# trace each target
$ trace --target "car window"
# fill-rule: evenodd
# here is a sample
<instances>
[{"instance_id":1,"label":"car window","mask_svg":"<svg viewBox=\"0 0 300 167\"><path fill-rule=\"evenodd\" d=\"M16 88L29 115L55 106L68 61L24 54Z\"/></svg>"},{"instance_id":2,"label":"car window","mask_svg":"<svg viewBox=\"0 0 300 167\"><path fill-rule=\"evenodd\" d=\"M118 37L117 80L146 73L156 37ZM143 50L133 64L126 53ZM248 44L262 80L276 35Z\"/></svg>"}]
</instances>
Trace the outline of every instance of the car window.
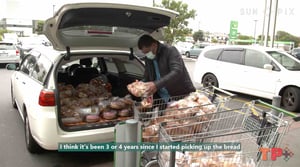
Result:
<instances>
[{"instance_id":1,"label":"car window","mask_svg":"<svg viewBox=\"0 0 300 167\"><path fill-rule=\"evenodd\" d=\"M52 64L50 60L44 56L40 56L38 59L36 64L33 70L31 75L33 75L31 76L41 82L44 82L46 78L47 74L48 73L50 69Z\"/></svg>"},{"instance_id":2,"label":"car window","mask_svg":"<svg viewBox=\"0 0 300 167\"><path fill-rule=\"evenodd\" d=\"M238 64L243 64L243 62L244 50L224 50L221 54L219 58L219 60L226 62Z\"/></svg>"},{"instance_id":3,"label":"car window","mask_svg":"<svg viewBox=\"0 0 300 167\"><path fill-rule=\"evenodd\" d=\"M275 51L268 51L270 52L266 52L270 55L279 63L284 67L289 70L300 70L300 63L299 63L287 55L283 53Z\"/></svg>"},{"instance_id":4,"label":"car window","mask_svg":"<svg viewBox=\"0 0 300 167\"><path fill-rule=\"evenodd\" d=\"M204 56L207 58L216 60L216 58L217 60L219 56L222 50L223 49L212 49L214 50L210 50L206 52Z\"/></svg>"},{"instance_id":5,"label":"car window","mask_svg":"<svg viewBox=\"0 0 300 167\"><path fill-rule=\"evenodd\" d=\"M259 51L247 49L245 55L245 65L259 68L264 68L264 65L267 64L271 64L271 61L267 56L260 52Z\"/></svg>"},{"instance_id":6,"label":"car window","mask_svg":"<svg viewBox=\"0 0 300 167\"><path fill-rule=\"evenodd\" d=\"M117 59L115 59L107 58L109 59L105 59L105 61L107 68L108 72L115 73L120 73L134 75L139 76L143 76L144 72L138 65L133 63L133 61L129 61Z\"/></svg>"},{"instance_id":7,"label":"car window","mask_svg":"<svg viewBox=\"0 0 300 167\"><path fill-rule=\"evenodd\" d=\"M24 73L29 75L30 72L34 67L37 61L37 58L31 54L28 54L30 55L26 56L23 62L20 66L20 71L22 71Z\"/></svg>"},{"instance_id":8,"label":"car window","mask_svg":"<svg viewBox=\"0 0 300 167\"><path fill-rule=\"evenodd\" d=\"M114 59L105 59L105 61L107 69L108 72L117 73L118 73L118 70L116 65L114 61L112 60Z\"/></svg>"},{"instance_id":9,"label":"car window","mask_svg":"<svg viewBox=\"0 0 300 167\"><path fill-rule=\"evenodd\" d=\"M198 45L195 45L190 48L192 49L198 49L202 48Z\"/></svg>"},{"instance_id":10,"label":"car window","mask_svg":"<svg viewBox=\"0 0 300 167\"><path fill-rule=\"evenodd\" d=\"M127 62L126 63L125 61L124 66L126 70L126 73L134 75L143 76L144 72L142 69L141 69L135 64Z\"/></svg>"}]
</instances>

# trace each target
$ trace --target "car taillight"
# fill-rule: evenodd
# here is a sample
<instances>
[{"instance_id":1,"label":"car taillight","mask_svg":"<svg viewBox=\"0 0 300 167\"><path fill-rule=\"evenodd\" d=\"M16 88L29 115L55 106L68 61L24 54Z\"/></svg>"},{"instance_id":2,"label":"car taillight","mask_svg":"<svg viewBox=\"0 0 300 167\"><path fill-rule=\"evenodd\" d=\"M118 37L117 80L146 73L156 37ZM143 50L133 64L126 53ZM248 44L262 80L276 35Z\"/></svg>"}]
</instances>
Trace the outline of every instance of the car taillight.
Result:
<instances>
[{"instance_id":1,"label":"car taillight","mask_svg":"<svg viewBox=\"0 0 300 167\"><path fill-rule=\"evenodd\" d=\"M19 50L16 50L16 55L19 56L20 52Z\"/></svg>"},{"instance_id":2,"label":"car taillight","mask_svg":"<svg viewBox=\"0 0 300 167\"><path fill-rule=\"evenodd\" d=\"M44 106L55 106L55 96L54 91L50 90L46 90L45 89L41 90L39 97L39 105Z\"/></svg>"}]
</instances>

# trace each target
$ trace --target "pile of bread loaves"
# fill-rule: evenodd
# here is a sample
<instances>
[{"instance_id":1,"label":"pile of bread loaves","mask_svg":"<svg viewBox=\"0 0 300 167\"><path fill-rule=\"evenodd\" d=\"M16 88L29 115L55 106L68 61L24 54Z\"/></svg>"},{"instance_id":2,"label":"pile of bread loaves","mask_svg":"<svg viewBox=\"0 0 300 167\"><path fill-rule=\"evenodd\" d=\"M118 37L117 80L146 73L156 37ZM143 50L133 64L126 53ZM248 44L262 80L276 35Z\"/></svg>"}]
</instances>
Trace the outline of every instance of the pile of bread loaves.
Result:
<instances>
[{"instance_id":1,"label":"pile of bread loaves","mask_svg":"<svg viewBox=\"0 0 300 167\"><path fill-rule=\"evenodd\" d=\"M158 142L158 133L160 123L164 122L163 127L165 129L168 136L172 136L173 138L182 136L183 135L192 137L194 134L202 132L203 129L207 128L207 122L212 115L208 113L214 113L216 110L216 105L212 103L208 97L204 94L200 92L194 92L182 99L169 103L166 109L162 112L163 114L152 119L149 125L143 128L143 134L142 134L144 142Z\"/></svg>"},{"instance_id":2,"label":"pile of bread loaves","mask_svg":"<svg viewBox=\"0 0 300 167\"><path fill-rule=\"evenodd\" d=\"M111 87L109 83L104 81L99 77L93 79L88 83L81 83L75 87L69 84L60 83L58 86L59 92L61 109L60 112L61 119L63 124L71 126L97 122L98 123L103 123L118 119L121 120L127 119L133 115L133 101L130 95L123 97L113 97L111 93Z\"/></svg>"},{"instance_id":3,"label":"pile of bread loaves","mask_svg":"<svg viewBox=\"0 0 300 167\"><path fill-rule=\"evenodd\" d=\"M254 160L251 158L247 158L243 156L242 152L224 151L219 151L217 152L186 152L184 153L180 152L176 152L175 162L177 167L254 167L256 166ZM163 166L169 166L170 156L170 152L160 152L159 159L160 157L160 162L163 163Z\"/></svg>"}]
</instances>

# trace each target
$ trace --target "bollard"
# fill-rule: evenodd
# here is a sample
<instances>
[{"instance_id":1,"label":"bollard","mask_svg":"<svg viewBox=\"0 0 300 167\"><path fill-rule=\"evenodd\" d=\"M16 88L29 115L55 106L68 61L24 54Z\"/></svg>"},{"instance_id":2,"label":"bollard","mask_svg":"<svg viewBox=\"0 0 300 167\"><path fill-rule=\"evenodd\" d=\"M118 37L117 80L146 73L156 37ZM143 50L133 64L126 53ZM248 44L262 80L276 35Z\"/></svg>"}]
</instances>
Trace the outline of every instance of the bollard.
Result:
<instances>
[{"instance_id":1,"label":"bollard","mask_svg":"<svg viewBox=\"0 0 300 167\"><path fill-rule=\"evenodd\" d=\"M141 125L139 125L137 120L131 119L130 120L126 120L125 122L120 123L115 126L115 142L118 143L136 143L138 142L139 130ZM132 151L116 151L115 153L114 166L117 167L136 167L139 161L138 160L138 152Z\"/></svg>"},{"instance_id":2,"label":"bollard","mask_svg":"<svg viewBox=\"0 0 300 167\"><path fill-rule=\"evenodd\" d=\"M272 105L278 107L282 106L281 105L281 96L274 96L272 100ZM273 109L271 109L271 114L278 116L280 112L277 111Z\"/></svg>"},{"instance_id":3,"label":"bollard","mask_svg":"<svg viewBox=\"0 0 300 167\"><path fill-rule=\"evenodd\" d=\"M131 119L126 121L126 125L127 127L125 129L125 142L130 143L137 143L137 134L138 130L137 129L138 121L133 119ZM137 157L137 153L133 151L129 152L125 152L125 158L124 167L133 167L137 166L136 161Z\"/></svg>"}]
</instances>

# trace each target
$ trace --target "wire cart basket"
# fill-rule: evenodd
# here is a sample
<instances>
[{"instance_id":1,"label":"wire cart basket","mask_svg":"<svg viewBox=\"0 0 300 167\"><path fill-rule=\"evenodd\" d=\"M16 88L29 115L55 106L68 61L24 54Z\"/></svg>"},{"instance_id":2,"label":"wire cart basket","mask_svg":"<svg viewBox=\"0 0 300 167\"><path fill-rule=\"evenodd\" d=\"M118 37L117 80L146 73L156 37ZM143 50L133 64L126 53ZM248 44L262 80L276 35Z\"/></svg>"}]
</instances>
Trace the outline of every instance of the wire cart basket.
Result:
<instances>
[{"instance_id":1,"label":"wire cart basket","mask_svg":"<svg viewBox=\"0 0 300 167\"><path fill-rule=\"evenodd\" d=\"M188 95L174 96L170 98L168 102L165 102L164 99L154 99L152 105L149 107L143 107L142 102L136 102L134 106L135 113L134 117L142 123L144 132L142 136L144 142L158 142L158 133L159 123L181 118L192 117L196 115L205 114L212 112L217 112L222 106L226 106L230 99L236 95L215 87L206 87L197 90Z\"/></svg>"},{"instance_id":2,"label":"wire cart basket","mask_svg":"<svg viewBox=\"0 0 300 167\"><path fill-rule=\"evenodd\" d=\"M172 120L174 120L194 117L200 115L216 112L221 108L227 105L227 102L235 95L228 92L218 88L214 87L206 87L198 90L188 95L186 95L171 97L169 101L165 103L164 99L155 99L150 107L143 107L142 102L136 102L135 107L135 119L141 122L142 126L142 142L159 142L159 124L163 122L176 122ZM145 164L152 160L157 158L157 152L142 152L142 158ZM197 121L203 121L202 119Z\"/></svg>"},{"instance_id":3,"label":"wire cart basket","mask_svg":"<svg viewBox=\"0 0 300 167\"><path fill-rule=\"evenodd\" d=\"M157 162L160 167L197 167L208 166L221 167L225 166L236 167L245 167L260 166L263 162L263 166L270 166L270 164L266 165L262 160L260 148L270 148L277 147L280 143L283 136L286 133L289 123L283 119L283 112L276 116L257 105L257 101L252 101L249 103L245 103L241 108L233 109L229 109L225 107L221 107L217 112L206 113L201 115L196 115L163 122L159 124L159 143L182 143L180 144L189 143L199 144L212 143L239 143L241 149L237 151L217 150L219 151L195 151L183 150L159 151L157 155ZM272 163L270 160L266 163Z\"/></svg>"}]
</instances>

